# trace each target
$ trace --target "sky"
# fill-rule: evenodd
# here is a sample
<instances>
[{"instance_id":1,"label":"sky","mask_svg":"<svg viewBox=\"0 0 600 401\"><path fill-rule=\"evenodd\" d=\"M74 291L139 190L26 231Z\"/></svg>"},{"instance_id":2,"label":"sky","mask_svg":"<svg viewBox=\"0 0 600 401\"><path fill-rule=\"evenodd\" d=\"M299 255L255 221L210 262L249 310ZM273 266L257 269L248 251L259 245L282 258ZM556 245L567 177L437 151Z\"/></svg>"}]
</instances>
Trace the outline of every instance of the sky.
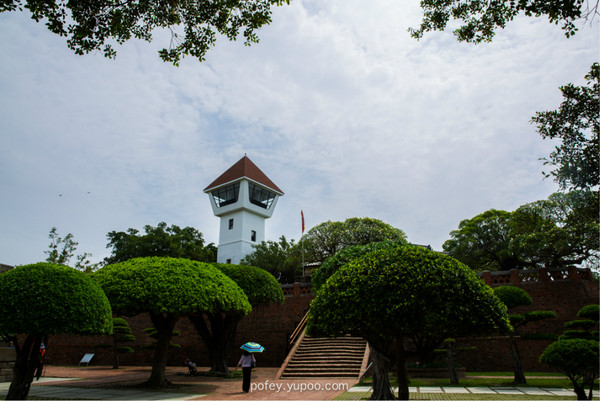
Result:
<instances>
[{"instance_id":1,"label":"sky","mask_svg":"<svg viewBox=\"0 0 600 401\"><path fill-rule=\"evenodd\" d=\"M163 32L157 32L152 43L132 40L117 48L117 59L106 59L101 52L77 56L67 48L65 38L55 36L24 12L0 13L0 225L0 264L19 265L45 260L52 226L63 236L70 232L79 244L76 253L90 252L94 263L108 256L106 233L165 223L201 230L207 242L218 244L219 222L212 212L205 187L246 154L283 192L271 219L266 221L266 240L300 239L302 209L307 230L325 221L341 221L351 217L374 217L405 231L410 242L430 245L438 251L461 221L493 208L511 211L526 203L547 198L559 186L542 176L543 159L552 151L554 144L541 138L530 120L536 111L555 110L563 99L557 87L571 82L582 85L592 63L599 58L598 21L578 23L579 32L568 40L559 27L542 18L517 17L489 43L476 45L457 42L451 31L428 33L418 42L406 30L419 25L422 14L417 0L297 0L273 10L273 22L259 31L260 43L250 46L220 38L203 63L187 57L178 68L161 61L157 53L171 39Z\"/></svg>"}]
</instances>

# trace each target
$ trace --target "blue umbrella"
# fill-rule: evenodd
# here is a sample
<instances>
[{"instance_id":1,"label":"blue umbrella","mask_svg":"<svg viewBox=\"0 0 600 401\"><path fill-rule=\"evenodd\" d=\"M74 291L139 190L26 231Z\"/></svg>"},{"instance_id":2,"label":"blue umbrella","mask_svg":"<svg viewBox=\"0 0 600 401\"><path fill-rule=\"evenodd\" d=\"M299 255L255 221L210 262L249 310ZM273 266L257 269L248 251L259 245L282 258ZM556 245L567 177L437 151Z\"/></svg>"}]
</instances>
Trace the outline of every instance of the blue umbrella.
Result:
<instances>
[{"instance_id":1,"label":"blue umbrella","mask_svg":"<svg viewBox=\"0 0 600 401\"><path fill-rule=\"evenodd\" d=\"M243 345L239 348L241 349L251 353L254 353L263 352L265 348L259 344L255 342L248 342Z\"/></svg>"}]
</instances>

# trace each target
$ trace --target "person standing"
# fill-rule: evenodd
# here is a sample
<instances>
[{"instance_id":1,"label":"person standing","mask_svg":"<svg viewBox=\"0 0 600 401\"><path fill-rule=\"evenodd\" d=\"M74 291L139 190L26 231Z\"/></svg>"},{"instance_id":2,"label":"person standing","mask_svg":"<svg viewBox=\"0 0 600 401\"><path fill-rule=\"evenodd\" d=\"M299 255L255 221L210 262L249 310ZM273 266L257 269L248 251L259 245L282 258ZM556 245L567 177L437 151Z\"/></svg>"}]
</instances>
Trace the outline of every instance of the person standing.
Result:
<instances>
[{"instance_id":1,"label":"person standing","mask_svg":"<svg viewBox=\"0 0 600 401\"><path fill-rule=\"evenodd\" d=\"M246 350L242 350L242 355L236 367L242 366L243 377L242 390L246 393L248 393L250 389L251 375L252 368L256 365L256 361L253 355Z\"/></svg>"}]
</instances>

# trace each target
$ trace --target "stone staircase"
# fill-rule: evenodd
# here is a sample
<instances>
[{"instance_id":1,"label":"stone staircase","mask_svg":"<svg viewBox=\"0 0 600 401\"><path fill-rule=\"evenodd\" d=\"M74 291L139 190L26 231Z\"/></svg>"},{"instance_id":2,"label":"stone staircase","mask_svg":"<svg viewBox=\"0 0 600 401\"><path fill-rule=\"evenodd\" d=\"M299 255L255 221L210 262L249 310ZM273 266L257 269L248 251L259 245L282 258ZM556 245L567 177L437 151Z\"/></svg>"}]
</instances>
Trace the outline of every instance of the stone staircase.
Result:
<instances>
[{"instance_id":1,"label":"stone staircase","mask_svg":"<svg viewBox=\"0 0 600 401\"><path fill-rule=\"evenodd\" d=\"M296 378L341 377L359 377L364 366L365 358L368 358L366 342L363 338L347 335L333 338L317 338L306 336L300 336L299 343L292 351L284 363L278 376L282 379Z\"/></svg>"}]
</instances>

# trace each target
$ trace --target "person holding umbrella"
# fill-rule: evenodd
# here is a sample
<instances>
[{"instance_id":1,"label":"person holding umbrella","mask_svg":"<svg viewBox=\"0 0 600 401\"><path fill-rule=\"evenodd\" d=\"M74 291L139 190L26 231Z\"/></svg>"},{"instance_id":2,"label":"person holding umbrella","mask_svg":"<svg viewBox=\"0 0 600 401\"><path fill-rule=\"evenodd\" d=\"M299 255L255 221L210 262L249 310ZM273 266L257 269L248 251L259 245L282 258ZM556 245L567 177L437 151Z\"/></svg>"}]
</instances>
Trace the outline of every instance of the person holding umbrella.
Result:
<instances>
[{"instance_id":1,"label":"person holding umbrella","mask_svg":"<svg viewBox=\"0 0 600 401\"><path fill-rule=\"evenodd\" d=\"M247 342L239 348L242 349L242 355L236 367L242 367L243 376L243 380L242 387L243 392L248 393L250 389L251 377L251 372L252 368L256 366L256 361L254 357L253 353L260 352L264 352L264 347L257 343L251 342Z\"/></svg>"}]
</instances>

